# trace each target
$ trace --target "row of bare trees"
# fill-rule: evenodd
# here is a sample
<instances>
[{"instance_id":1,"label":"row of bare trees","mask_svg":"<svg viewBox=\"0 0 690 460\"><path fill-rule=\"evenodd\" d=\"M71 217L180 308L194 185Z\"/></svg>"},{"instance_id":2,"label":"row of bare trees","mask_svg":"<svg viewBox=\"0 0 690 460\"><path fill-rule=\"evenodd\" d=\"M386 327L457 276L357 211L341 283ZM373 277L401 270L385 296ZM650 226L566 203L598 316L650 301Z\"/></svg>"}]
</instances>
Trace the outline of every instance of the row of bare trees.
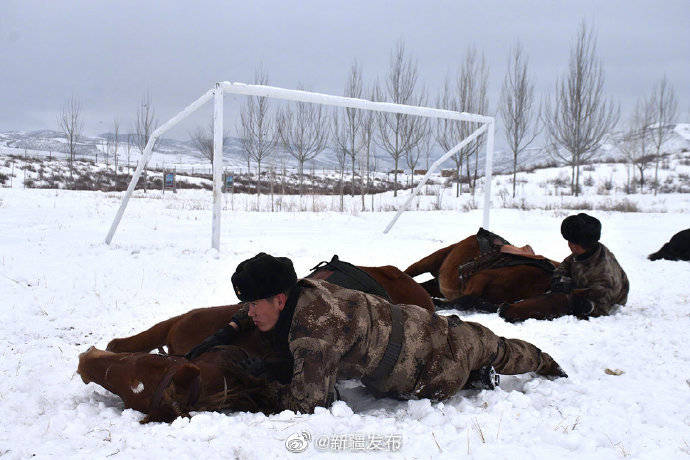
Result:
<instances>
[{"instance_id":1,"label":"row of bare trees","mask_svg":"<svg viewBox=\"0 0 690 460\"><path fill-rule=\"evenodd\" d=\"M398 191L398 173L403 162L413 173L422 158L428 169L433 150L448 151L477 128L475 123L439 119L435 120L404 114L364 111L348 108L328 112L322 105L297 102L279 105L267 98L248 97L241 110L240 121L236 128L248 170L254 162L257 168L257 193L261 192L262 167L272 157L279 156L285 170L285 153L295 158L298 167L299 190L302 195L305 163L312 161L327 148L334 148L339 171L342 208L346 171L350 173L350 193L353 197L358 187L361 192L363 209L365 196L371 185L371 174L376 168L376 151L385 152L393 162L394 196ZM571 167L571 188L574 195L579 193L580 168L591 161L620 119L620 109L604 92L604 72L596 50L597 46L595 32L582 21L571 49L566 73L556 81L554 91L538 104L534 92L534 81L529 72L529 60L519 41L510 50L497 109L502 121L505 140L512 156L513 196L516 190L516 176L523 153L543 133L552 156ZM662 146L669 136L669 125L677 116L677 100L672 87L664 77L649 95L639 101L618 146L639 171L642 185L646 168L654 162L656 185ZM403 41L399 41L392 51L385 77L365 86L362 69L356 60L348 71L343 96L412 105L430 105L430 99L425 88L420 84L417 62L407 54ZM489 70L483 53L469 46L456 74L447 76L435 100L437 107L456 111L489 114L488 86ZM456 195L462 194L462 182L466 182L471 193L475 193L479 159L483 138L479 137L450 158L455 167ZM66 103L58 120L67 140L70 154L70 172L82 126L79 101L73 97ZM137 109L134 136L128 137L142 153L156 126L155 113L148 93L142 99ZM206 127L199 127L189 135L191 143L203 156L213 161L213 121ZM106 147L106 155L112 155L117 163L119 123L114 121L115 141ZM254 84L269 85L268 74L259 67L254 76Z\"/></svg>"},{"instance_id":2,"label":"row of bare trees","mask_svg":"<svg viewBox=\"0 0 690 460\"><path fill-rule=\"evenodd\" d=\"M661 150L663 145L671 136L670 124L676 119L678 106L676 95L668 81L665 77L655 85L650 94L642 96L638 99L634 111L629 118L622 134L617 140L617 146L624 153L629 165L629 170L638 170L640 188L643 193L645 184L645 171L654 164L654 177L653 184L654 194L657 194L659 185L658 170L663 154ZM629 173L626 189L630 191L633 187L632 182L634 176Z\"/></svg>"},{"instance_id":3,"label":"row of bare trees","mask_svg":"<svg viewBox=\"0 0 690 460\"><path fill-rule=\"evenodd\" d=\"M74 161L77 153L79 140L82 136L84 127L81 103L77 97L73 95L64 104L57 118L58 125L67 142L70 177L71 182L74 183ZM132 146L136 146L142 155L146 146L157 126L157 121L150 94L146 93L142 98L137 108L135 123L133 127L134 134L130 133L126 138L127 164L129 165ZM109 165L109 160L112 156L116 175L118 170L118 166L120 142L120 124L117 118L113 122L113 134L107 138L102 152L107 166ZM153 145L153 151L158 146L158 140Z\"/></svg>"},{"instance_id":4,"label":"row of bare trees","mask_svg":"<svg viewBox=\"0 0 690 460\"><path fill-rule=\"evenodd\" d=\"M620 107L604 95L604 72L596 51L597 45L594 30L582 21L571 49L566 74L557 80L554 93L544 99L539 115L535 114L534 86L528 72L528 62L519 43L510 52L508 71L503 84L499 111L503 121L506 141L513 156L513 196L515 196L516 173L520 154L531 144L541 131L545 132L548 148L554 158L562 161L571 167L571 190L574 195L579 194L580 167L589 164L605 141L611 139L639 171L641 185L644 186L644 171L651 162L655 165L655 194L658 189L658 170L662 155L661 148L671 134L670 126L677 114L677 101L674 90L665 77L657 84L650 95L639 100L622 137L618 140L611 136L620 118Z\"/></svg>"}]
</instances>

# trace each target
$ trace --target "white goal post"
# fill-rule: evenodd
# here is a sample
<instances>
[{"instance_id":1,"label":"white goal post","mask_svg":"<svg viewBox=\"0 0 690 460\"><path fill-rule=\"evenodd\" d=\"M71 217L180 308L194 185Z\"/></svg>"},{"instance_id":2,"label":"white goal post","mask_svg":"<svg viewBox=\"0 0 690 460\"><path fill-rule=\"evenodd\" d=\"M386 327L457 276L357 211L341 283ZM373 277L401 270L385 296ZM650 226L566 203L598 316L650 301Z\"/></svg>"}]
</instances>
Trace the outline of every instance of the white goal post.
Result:
<instances>
[{"instance_id":1,"label":"white goal post","mask_svg":"<svg viewBox=\"0 0 690 460\"><path fill-rule=\"evenodd\" d=\"M489 215L491 203L491 186L495 123L493 117L427 107L405 105L386 102L379 102L306 91L225 81L216 83L214 88L208 91L178 114L153 132L144 150L105 240L106 244L110 244L130 198L139 179L152 154L152 147L161 136L210 100L214 98L214 134L212 248L220 250L220 238L223 156L223 102L225 93L263 97L366 110L387 112L478 123L480 127L433 163L415 189L387 226L383 233L388 233L398 218L408 207L432 174L445 161L483 133L487 135L486 149L483 226L489 229Z\"/></svg>"}]
</instances>

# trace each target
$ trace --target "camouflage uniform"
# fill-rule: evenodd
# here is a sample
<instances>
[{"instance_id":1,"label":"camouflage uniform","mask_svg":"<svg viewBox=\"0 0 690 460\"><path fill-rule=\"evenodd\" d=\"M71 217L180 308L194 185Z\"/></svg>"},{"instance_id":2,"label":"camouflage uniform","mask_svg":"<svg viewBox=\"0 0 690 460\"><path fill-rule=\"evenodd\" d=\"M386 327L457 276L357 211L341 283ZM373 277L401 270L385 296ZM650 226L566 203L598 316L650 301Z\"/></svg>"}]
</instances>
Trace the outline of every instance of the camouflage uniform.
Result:
<instances>
[{"instance_id":1,"label":"camouflage uniform","mask_svg":"<svg viewBox=\"0 0 690 460\"><path fill-rule=\"evenodd\" d=\"M600 242L593 253L584 259L573 255L567 257L554 272L553 278L568 277L573 280L573 289L587 289L581 296L594 303L594 309L589 316L609 315L616 304L624 305L627 301L629 286L628 278L612 253Z\"/></svg>"},{"instance_id":2,"label":"camouflage uniform","mask_svg":"<svg viewBox=\"0 0 690 460\"><path fill-rule=\"evenodd\" d=\"M377 382L367 382L366 377L372 375L384 355L392 329L391 304L380 297L340 287L321 280L302 279L298 284L300 292L295 304L287 337L289 349L294 361L292 379L288 384L271 383L279 395L282 408L305 413L312 412L316 406L326 406L337 379L364 379L365 385L377 394L407 399L416 398L429 398L438 400L450 397L466 383L470 371L492 364L498 373L513 374L535 371L544 375L557 375L560 369L550 356L531 344L520 340L500 338L480 324L462 321L456 316L440 316L413 305L401 305L403 338L401 351L390 375Z\"/></svg>"}]
</instances>

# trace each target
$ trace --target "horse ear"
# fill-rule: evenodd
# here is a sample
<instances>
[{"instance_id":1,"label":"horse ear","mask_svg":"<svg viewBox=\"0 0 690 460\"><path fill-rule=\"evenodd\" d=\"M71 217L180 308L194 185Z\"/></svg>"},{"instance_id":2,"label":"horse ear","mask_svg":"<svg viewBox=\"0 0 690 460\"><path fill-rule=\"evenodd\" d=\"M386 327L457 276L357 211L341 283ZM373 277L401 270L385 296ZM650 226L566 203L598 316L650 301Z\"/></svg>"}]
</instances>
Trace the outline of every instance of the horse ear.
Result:
<instances>
[{"instance_id":1,"label":"horse ear","mask_svg":"<svg viewBox=\"0 0 690 460\"><path fill-rule=\"evenodd\" d=\"M177 370L173 376L172 380L175 385L182 388L186 388L190 386L194 379L198 377L200 373L200 369L195 365L191 363L185 363Z\"/></svg>"}]
</instances>

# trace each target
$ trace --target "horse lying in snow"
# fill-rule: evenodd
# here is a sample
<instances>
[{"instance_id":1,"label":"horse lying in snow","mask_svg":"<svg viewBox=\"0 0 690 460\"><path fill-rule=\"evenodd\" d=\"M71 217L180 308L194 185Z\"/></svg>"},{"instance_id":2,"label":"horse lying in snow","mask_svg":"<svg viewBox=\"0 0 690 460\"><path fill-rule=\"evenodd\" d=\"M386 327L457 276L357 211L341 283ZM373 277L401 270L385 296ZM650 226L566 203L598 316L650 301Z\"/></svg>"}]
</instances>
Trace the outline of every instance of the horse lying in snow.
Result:
<instances>
[{"instance_id":1,"label":"horse lying in snow","mask_svg":"<svg viewBox=\"0 0 690 460\"><path fill-rule=\"evenodd\" d=\"M218 347L190 361L180 356L230 321L241 305L223 306L197 309L164 321L133 337L113 339L104 352L93 347L80 355L78 372L85 383L94 382L120 396L127 407L147 414L142 423L157 421L169 422L192 411L215 410L276 412L278 408L274 393L269 385L252 377L240 363L251 357L258 357L269 362L272 357L265 354L268 348L257 329L240 335L233 346ZM391 266L379 267L358 267L382 286L393 302L415 304L433 312L434 307L428 292L408 276ZM332 260L329 264L317 268L310 276L330 281L340 266ZM147 352L167 345L169 355L155 355ZM290 363L280 362L291 368Z\"/></svg>"},{"instance_id":2,"label":"horse lying in snow","mask_svg":"<svg viewBox=\"0 0 690 460\"><path fill-rule=\"evenodd\" d=\"M166 346L168 354L179 355L185 354L207 337L228 324L235 312L239 309L239 305L228 305L196 309L161 322L143 332L130 337L113 339L107 346L107 351L118 352L146 352ZM368 279L364 278L351 280L344 272L355 267L334 258L329 262L318 266L308 277L326 280L345 287L352 288L379 295L388 296L392 303L417 305L429 311L434 311L434 305L431 298L425 289L410 277L393 266L367 267L360 266L356 267L376 282L378 286L367 285ZM238 345L253 353L261 353L260 344L255 338L248 338L246 342ZM362 275L355 272L353 276ZM381 293L380 288L386 291Z\"/></svg>"},{"instance_id":3,"label":"horse lying in snow","mask_svg":"<svg viewBox=\"0 0 690 460\"><path fill-rule=\"evenodd\" d=\"M669 242L664 244L660 250L648 256L648 259L654 261L654 260L663 259L676 261L677 260L681 260L690 261L690 228L677 233L671 238Z\"/></svg>"},{"instance_id":4,"label":"horse lying in snow","mask_svg":"<svg viewBox=\"0 0 690 460\"><path fill-rule=\"evenodd\" d=\"M512 246L504 239L481 228L478 233L459 242L441 249L410 265L404 272L412 277L429 272L435 278L421 284L432 297L444 297L447 300L436 303L439 308L453 308L461 310L479 310L495 312L499 304L533 297L543 293L548 289L553 270L558 266L558 262L535 255L529 246L518 248Z\"/></svg>"},{"instance_id":5,"label":"horse lying in snow","mask_svg":"<svg viewBox=\"0 0 690 460\"><path fill-rule=\"evenodd\" d=\"M94 347L79 355L78 373L85 383L94 382L122 398L126 408L131 408L148 415L139 423L158 422L171 422L179 416L187 416L190 411L219 410L263 412L267 414L278 412L278 404L269 386L251 376L238 364L249 357L246 351L236 346L226 346L213 349L191 361L182 357L144 353L116 353L99 350Z\"/></svg>"}]
</instances>

